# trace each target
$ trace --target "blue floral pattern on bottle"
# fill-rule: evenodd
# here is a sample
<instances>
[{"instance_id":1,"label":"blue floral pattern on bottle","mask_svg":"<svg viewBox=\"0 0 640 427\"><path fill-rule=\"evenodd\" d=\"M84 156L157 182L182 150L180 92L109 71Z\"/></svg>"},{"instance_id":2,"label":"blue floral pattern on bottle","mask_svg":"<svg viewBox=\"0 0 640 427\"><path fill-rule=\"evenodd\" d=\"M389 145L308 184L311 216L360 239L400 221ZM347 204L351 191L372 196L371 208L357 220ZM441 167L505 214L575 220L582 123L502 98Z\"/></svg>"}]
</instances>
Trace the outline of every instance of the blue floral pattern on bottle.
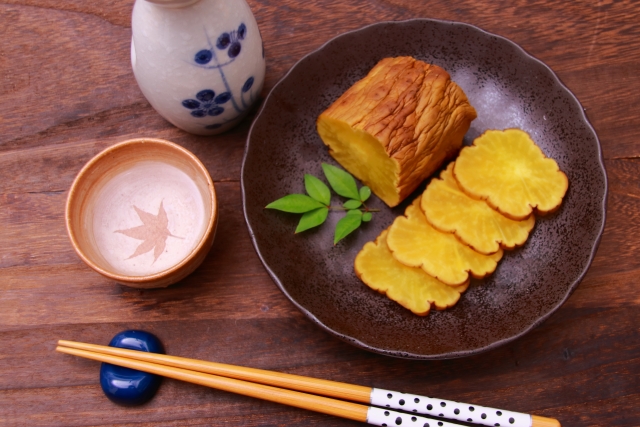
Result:
<instances>
[{"instance_id":1,"label":"blue floral pattern on bottle","mask_svg":"<svg viewBox=\"0 0 640 427\"><path fill-rule=\"evenodd\" d=\"M230 58L234 58L238 56L241 50L241 45L240 40L244 40L246 33L246 27L243 22L239 27L237 31L235 30L228 33L224 33L220 35L217 41L216 46L219 50L224 50L228 48L228 55Z\"/></svg>"},{"instance_id":2,"label":"blue floral pattern on bottle","mask_svg":"<svg viewBox=\"0 0 640 427\"><path fill-rule=\"evenodd\" d=\"M196 94L196 99L189 99L182 101L182 105L186 108L192 110L191 115L199 118L209 116L217 116L223 113L225 108L220 105L229 101L232 95L228 92L224 92L216 96L215 92L209 89L205 89Z\"/></svg>"},{"instance_id":3,"label":"blue floral pattern on bottle","mask_svg":"<svg viewBox=\"0 0 640 427\"><path fill-rule=\"evenodd\" d=\"M248 92L251 88L254 82L254 78L252 77L250 77L244 84L242 88L242 92L244 93Z\"/></svg>"},{"instance_id":4,"label":"blue floral pattern on bottle","mask_svg":"<svg viewBox=\"0 0 640 427\"><path fill-rule=\"evenodd\" d=\"M240 89L238 99L234 95L234 91L230 86L224 72L223 68L233 62L238 57L242 50L242 41L247 37L247 26L242 22L237 29L219 35L214 46L207 33L208 48L199 50L193 57L194 65L202 68L218 70L220 74L225 90L216 96L214 89L204 89L196 94L196 99L187 99L182 101L182 105L191 111L193 117L202 118L221 115L226 109L221 105L231 101L231 107L238 113L232 118L228 118L224 121L205 125L206 129L214 129L232 121L247 110L253 104L254 95L251 90L255 80L253 76L249 77ZM226 52L228 58L221 62L216 51Z\"/></svg>"}]
</instances>

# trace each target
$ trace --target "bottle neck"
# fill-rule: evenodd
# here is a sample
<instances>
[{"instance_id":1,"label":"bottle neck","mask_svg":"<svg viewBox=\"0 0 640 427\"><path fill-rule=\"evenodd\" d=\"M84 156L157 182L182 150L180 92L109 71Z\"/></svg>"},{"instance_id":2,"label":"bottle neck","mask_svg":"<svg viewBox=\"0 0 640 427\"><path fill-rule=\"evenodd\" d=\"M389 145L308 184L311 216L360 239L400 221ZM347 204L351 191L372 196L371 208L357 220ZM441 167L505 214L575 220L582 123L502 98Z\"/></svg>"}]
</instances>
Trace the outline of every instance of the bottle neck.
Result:
<instances>
[{"instance_id":1,"label":"bottle neck","mask_svg":"<svg viewBox=\"0 0 640 427\"><path fill-rule=\"evenodd\" d=\"M144 0L155 5L166 8L180 8L190 6L200 1L201 0Z\"/></svg>"}]
</instances>

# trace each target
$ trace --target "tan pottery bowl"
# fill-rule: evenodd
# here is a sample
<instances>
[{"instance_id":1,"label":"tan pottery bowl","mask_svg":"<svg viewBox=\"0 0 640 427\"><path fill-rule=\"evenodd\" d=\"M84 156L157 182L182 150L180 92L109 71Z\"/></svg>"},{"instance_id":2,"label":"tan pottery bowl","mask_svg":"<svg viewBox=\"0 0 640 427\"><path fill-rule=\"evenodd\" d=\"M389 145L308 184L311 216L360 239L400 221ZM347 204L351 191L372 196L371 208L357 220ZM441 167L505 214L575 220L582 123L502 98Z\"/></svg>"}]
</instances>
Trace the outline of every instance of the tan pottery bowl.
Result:
<instances>
[{"instance_id":1,"label":"tan pottery bowl","mask_svg":"<svg viewBox=\"0 0 640 427\"><path fill-rule=\"evenodd\" d=\"M142 138L124 141L101 152L84 166L72 184L66 204L66 226L72 245L82 260L93 269L104 276L125 285L138 288L165 287L177 282L193 272L202 262L212 246L218 219L217 200L213 182L205 167L194 154L176 144L161 139Z\"/></svg>"}]
</instances>

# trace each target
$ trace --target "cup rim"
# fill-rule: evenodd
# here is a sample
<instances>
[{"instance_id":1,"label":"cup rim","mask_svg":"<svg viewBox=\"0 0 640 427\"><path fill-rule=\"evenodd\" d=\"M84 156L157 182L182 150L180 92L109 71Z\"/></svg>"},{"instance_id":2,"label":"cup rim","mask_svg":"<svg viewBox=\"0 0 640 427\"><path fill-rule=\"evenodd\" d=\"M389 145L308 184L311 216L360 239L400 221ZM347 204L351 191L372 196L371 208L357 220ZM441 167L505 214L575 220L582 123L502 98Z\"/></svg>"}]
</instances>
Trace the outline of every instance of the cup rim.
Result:
<instances>
[{"instance_id":1,"label":"cup rim","mask_svg":"<svg viewBox=\"0 0 640 427\"><path fill-rule=\"evenodd\" d=\"M192 152L177 144L167 140L156 138L143 138L129 139L115 144L103 150L88 161L77 174L70 188L65 207L65 222L68 235L75 251L82 261L95 271L108 278L124 284L141 285L151 282L156 282L170 277L198 257L201 251L217 228L218 214L218 203L213 181L208 171L204 165ZM208 219L207 226L201 238L189 254L176 264L164 270L151 274L138 276L119 274L106 270L87 257L81 249L72 225L72 216L71 207L83 182L83 178L100 162L113 153L129 146L142 143L156 144L177 151L188 158L207 181L208 194L211 205L211 214ZM170 282L167 286L175 282Z\"/></svg>"}]
</instances>

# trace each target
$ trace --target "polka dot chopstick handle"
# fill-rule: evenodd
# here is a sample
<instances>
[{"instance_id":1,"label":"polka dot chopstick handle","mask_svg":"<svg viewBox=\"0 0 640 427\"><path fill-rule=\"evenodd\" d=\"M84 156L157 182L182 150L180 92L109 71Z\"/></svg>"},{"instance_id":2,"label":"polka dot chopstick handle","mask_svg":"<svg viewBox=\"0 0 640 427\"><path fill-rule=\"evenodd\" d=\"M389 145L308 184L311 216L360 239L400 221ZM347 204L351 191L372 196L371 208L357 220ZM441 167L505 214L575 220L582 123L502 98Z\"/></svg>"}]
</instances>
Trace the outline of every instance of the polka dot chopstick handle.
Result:
<instances>
[{"instance_id":1,"label":"polka dot chopstick handle","mask_svg":"<svg viewBox=\"0 0 640 427\"><path fill-rule=\"evenodd\" d=\"M373 388L369 399L372 405L400 410L420 414L496 427L533 427L532 416L527 414L468 404L387 390ZM430 427L456 425L449 423L440 424L440 421L430 420ZM424 427L422 423L404 423L402 418L398 420L404 425ZM389 416L385 425L391 426L398 425L393 418L389 423ZM409 414L407 420L412 419Z\"/></svg>"},{"instance_id":2,"label":"polka dot chopstick handle","mask_svg":"<svg viewBox=\"0 0 640 427\"><path fill-rule=\"evenodd\" d=\"M437 420L410 414L374 407L369 407L367 418L367 423L370 424L385 427L400 426L407 427L464 427L464 426L442 420Z\"/></svg>"}]
</instances>

